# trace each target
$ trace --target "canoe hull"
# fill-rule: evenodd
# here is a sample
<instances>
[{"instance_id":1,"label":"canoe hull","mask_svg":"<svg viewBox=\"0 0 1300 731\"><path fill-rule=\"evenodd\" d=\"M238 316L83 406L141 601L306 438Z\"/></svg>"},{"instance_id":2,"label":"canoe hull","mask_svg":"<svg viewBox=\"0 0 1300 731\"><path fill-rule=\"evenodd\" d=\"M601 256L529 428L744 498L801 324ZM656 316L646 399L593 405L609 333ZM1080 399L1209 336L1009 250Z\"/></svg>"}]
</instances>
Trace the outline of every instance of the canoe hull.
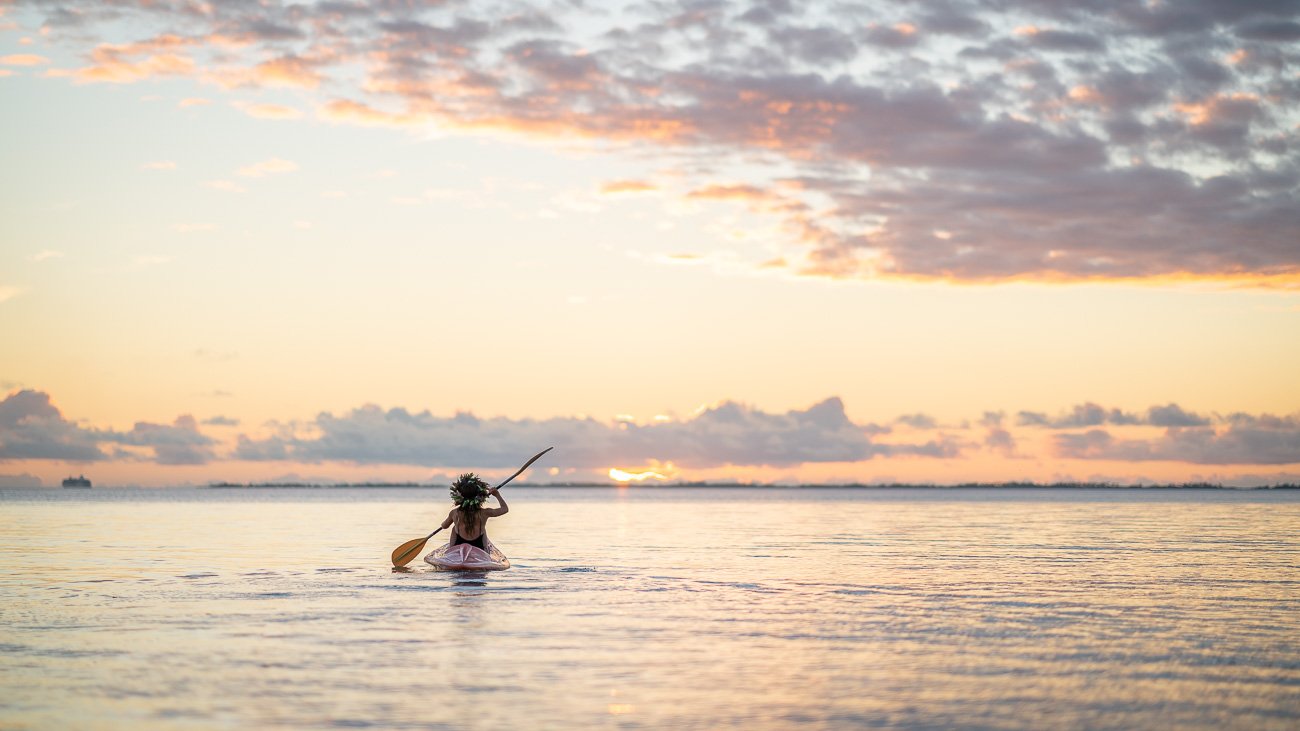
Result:
<instances>
[{"instance_id":1,"label":"canoe hull","mask_svg":"<svg viewBox=\"0 0 1300 731\"><path fill-rule=\"evenodd\" d=\"M463 543L454 546L444 545L435 549L424 557L425 562L440 570L459 571L481 571L502 570L510 568L510 563L503 553L488 541L485 550Z\"/></svg>"}]
</instances>

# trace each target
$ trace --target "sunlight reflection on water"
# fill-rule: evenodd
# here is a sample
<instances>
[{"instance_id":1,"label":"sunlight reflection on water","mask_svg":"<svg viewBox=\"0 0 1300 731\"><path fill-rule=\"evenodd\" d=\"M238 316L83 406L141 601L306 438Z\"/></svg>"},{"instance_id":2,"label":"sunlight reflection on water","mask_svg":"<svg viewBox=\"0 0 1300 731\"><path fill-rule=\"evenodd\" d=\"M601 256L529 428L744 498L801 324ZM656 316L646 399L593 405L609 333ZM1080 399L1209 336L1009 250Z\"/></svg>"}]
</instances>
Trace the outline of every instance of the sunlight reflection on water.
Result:
<instances>
[{"instance_id":1,"label":"sunlight reflection on water","mask_svg":"<svg viewBox=\"0 0 1300 731\"><path fill-rule=\"evenodd\" d=\"M428 532L445 514L441 491L379 490L0 492L0 651L0 727L63 728L516 728L929 727L1295 728L1300 714L1300 500L1296 493L956 491L597 490L521 488L511 492L512 513L491 523L491 536L515 565L505 573L436 573L417 560L409 572L392 572L386 556L399 542Z\"/></svg>"}]
</instances>

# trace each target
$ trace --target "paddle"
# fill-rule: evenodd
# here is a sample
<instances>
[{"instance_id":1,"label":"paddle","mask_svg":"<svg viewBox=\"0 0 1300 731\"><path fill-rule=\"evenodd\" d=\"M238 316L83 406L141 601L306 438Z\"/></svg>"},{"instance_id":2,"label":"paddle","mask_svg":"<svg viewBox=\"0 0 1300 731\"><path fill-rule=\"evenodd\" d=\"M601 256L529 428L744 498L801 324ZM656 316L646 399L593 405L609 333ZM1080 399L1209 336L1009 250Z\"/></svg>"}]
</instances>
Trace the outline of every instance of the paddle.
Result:
<instances>
[{"instance_id":1,"label":"paddle","mask_svg":"<svg viewBox=\"0 0 1300 731\"><path fill-rule=\"evenodd\" d=\"M404 566L411 561L431 538L443 529L441 527L424 537L414 539L403 544L394 550L392 554L392 562L394 567ZM542 456L554 448L549 447L531 458L518 470L508 478L497 485L495 489L500 489L517 477Z\"/></svg>"}]
</instances>

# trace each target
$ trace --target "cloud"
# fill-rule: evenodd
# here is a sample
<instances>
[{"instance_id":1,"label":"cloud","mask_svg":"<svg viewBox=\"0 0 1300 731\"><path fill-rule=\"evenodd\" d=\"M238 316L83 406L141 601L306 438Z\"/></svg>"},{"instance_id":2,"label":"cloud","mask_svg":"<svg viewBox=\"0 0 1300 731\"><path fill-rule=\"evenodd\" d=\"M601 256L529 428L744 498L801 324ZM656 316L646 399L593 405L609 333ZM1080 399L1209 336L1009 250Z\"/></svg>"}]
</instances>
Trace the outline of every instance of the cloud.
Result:
<instances>
[{"instance_id":1,"label":"cloud","mask_svg":"<svg viewBox=\"0 0 1300 731\"><path fill-rule=\"evenodd\" d=\"M922 413L915 413L917 414L903 415L896 418L894 422L903 424L914 429L933 429L938 425L933 417Z\"/></svg>"},{"instance_id":2,"label":"cloud","mask_svg":"<svg viewBox=\"0 0 1300 731\"><path fill-rule=\"evenodd\" d=\"M403 126L422 123L431 121L431 117L413 113L388 112L380 110L364 103L345 99L333 99L324 104L318 111L320 117L329 121L367 126Z\"/></svg>"},{"instance_id":3,"label":"cloud","mask_svg":"<svg viewBox=\"0 0 1300 731\"><path fill-rule=\"evenodd\" d=\"M16 297L24 291L22 288L10 285L0 285L0 304Z\"/></svg>"},{"instance_id":4,"label":"cloud","mask_svg":"<svg viewBox=\"0 0 1300 731\"><path fill-rule=\"evenodd\" d=\"M853 38L839 29L827 26L816 26L810 27L796 26L778 27L769 27L768 38L782 51L808 63L823 64L848 61L858 54L858 48Z\"/></svg>"},{"instance_id":5,"label":"cloud","mask_svg":"<svg viewBox=\"0 0 1300 731\"><path fill-rule=\"evenodd\" d=\"M214 458L214 441L199 431L193 416L180 415L171 426L138 421L128 432L84 428L65 418L46 393L28 389L14 392L0 402L0 460L55 460L75 462L95 462L113 459L137 459L135 452L123 450L106 453L101 445L114 445L146 449L154 463L166 465L182 465L203 464Z\"/></svg>"},{"instance_id":6,"label":"cloud","mask_svg":"<svg viewBox=\"0 0 1300 731\"><path fill-rule=\"evenodd\" d=\"M600 187L599 192L606 195L620 194L643 193L657 191L658 187L651 182L640 180L616 180L603 183Z\"/></svg>"},{"instance_id":7,"label":"cloud","mask_svg":"<svg viewBox=\"0 0 1300 731\"><path fill-rule=\"evenodd\" d=\"M31 66L44 65L49 63L49 59L39 55L31 54L13 54L0 57L0 65L13 66Z\"/></svg>"},{"instance_id":8,"label":"cloud","mask_svg":"<svg viewBox=\"0 0 1300 731\"><path fill-rule=\"evenodd\" d=\"M1125 412L1116 408L1108 409L1092 402L1074 405L1070 412L1053 417L1040 412L1020 411L1017 415L1017 425L1024 426L1063 429L1091 427L1107 424L1121 426L1144 425L1163 427L1207 426L1214 422L1209 418L1186 410L1174 403L1152 406L1142 415Z\"/></svg>"},{"instance_id":9,"label":"cloud","mask_svg":"<svg viewBox=\"0 0 1300 731\"><path fill-rule=\"evenodd\" d=\"M34 262L40 262L52 259L63 258L66 256L63 252L52 250L43 250L30 256L29 259Z\"/></svg>"},{"instance_id":10,"label":"cloud","mask_svg":"<svg viewBox=\"0 0 1300 731\"><path fill-rule=\"evenodd\" d=\"M313 89L320 85L323 78L315 69L317 62L310 59L289 55L263 62L253 67L253 78L261 85L275 87L284 87Z\"/></svg>"},{"instance_id":11,"label":"cloud","mask_svg":"<svg viewBox=\"0 0 1300 731\"><path fill-rule=\"evenodd\" d=\"M301 118L303 114L301 110L283 105L263 103L258 104L235 102L234 106L252 117L263 119L284 120Z\"/></svg>"},{"instance_id":12,"label":"cloud","mask_svg":"<svg viewBox=\"0 0 1300 731\"><path fill-rule=\"evenodd\" d=\"M1106 431L1096 429L1080 434L1058 434L1053 437L1056 456L1074 459L1113 460L1134 462L1151 461L1170 461L1200 464L1233 465L1276 465L1300 463L1300 419L1281 419L1277 425L1267 426L1233 425L1223 429L1205 427L1169 428L1162 437L1151 439L1117 439Z\"/></svg>"},{"instance_id":13,"label":"cloud","mask_svg":"<svg viewBox=\"0 0 1300 731\"><path fill-rule=\"evenodd\" d=\"M180 100L176 105L181 108L186 108L209 105L213 103L211 99L192 97L188 97Z\"/></svg>"},{"instance_id":14,"label":"cloud","mask_svg":"<svg viewBox=\"0 0 1300 731\"><path fill-rule=\"evenodd\" d=\"M608 423L586 418L556 418L544 420L481 419L466 412L447 417L368 405L339 416L324 412L312 422L310 437L240 438L235 454L238 459L263 460L335 461L446 466L508 467L517 461L521 445L554 445L567 467L606 468L612 465L644 464L652 460L696 468L730 465L792 465L814 462L853 462L881 456L954 457L960 452L957 444L937 439L918 444L875 444L865 428L849 421L838 398L830 398L805 410L774 414L733 402L724 402L703 409L685 421L657 421L642 425L624 420Z\"/></svg>"},{"instance_id":15,"label":"cloud","mask_svg":"<svg viewBox=\"0 0 1300 731\"><path fill-rule=\"evenodd\" d=\"M1291 42L1300 41L1300 23L1292 20L1257 20L1240 25L1235 30L1235 35L1243 39L1273 42Z\"/></svg>"},{"instance_id":16,"label":"cloud","mask_svg":"<svg viewBox=\"0 0 1300 731\"><path fill-rule=\"evenodd\" d=\"M1106 409L1092 402L1075 405L1069 413L1052 418L1041 413L1022 411L1018 415L1018 425L1023 426L1040 426L1056 428L1075 428L1101 425L1106 423L1122 425L1142 423L1139 417L1125 413L1118 409Z\"/></svg>"},{"instance_id":17,"label":"cloud","mask_svg":"<svg viewBox=\"0 0 1300 731\"><path fill-rule=\"evenodd\" d=\"M338 123L503 132L654 152L705 169L720 160L744 164L753 174L732 196L700 179L685 181L697 200L767 201L761 211L780 220L784 250L761 255L807 276L975 281L1228 280L1260 286L1295 286L1300 269L1300 166L1296 162L1296 40L1300 11L1293 3L1234 3L1211 0L1166 3L951 0L921 7L905 3L645 3L595 16L572 3L522 11L510 4L326 3L310 13L290 2L218 3L202 14L178 3L118 3L71 12L55 4L36 7L57 37L83 50L91 65L62 73L77 81L124 83L179 75L231 88L289 86L317 104L319 117ZM137 42L85 44L84 39L129 26L157 31Z\"/></svg>"},{"instance_id":18,"label":"cloud","mask_svg":"<svg viewBox=\"0 0 1300 731\"><path fill-rule=\"evenodd\" d=\"M31 459L48 459L81 462L100 461L108 457L99 447L97 433L84 429L65 419L46 393L28 389L12 393L0 402L0 460Z\"/></svg>"},{"instance_id":19,"label":"cloud","mask_svg":"<svg viewBox=\"0 0 1300 731\"><path fill-rule=\"evenodd\" d=\"M1176 404L1171 403L1164 406L1153 406L1148 409L1146 422L1152 426L1169 427L1184 427L1207 426L1211 423L1209 419L1194 413L1186 411Z\"/></svg>"},{"instance_id":20,"label":"cloud","mask_svg":"<svg viewBox=\"0 0 1300 731\"><path fill-rule=\"evenodd\" d=\"M999 452L1008 457L1015 455L1017 442L1008 430L998 427L991 427L986 432L983 441L984 448L994 451Z\"/></svg>"},{"instance_id":21,"label":"cloud","mask_svg":"<svg viewBox=\"0 0 1300 731\"><path fill-rule=\"evenodd\" d=\"M91 65L68 72L62 70L54 71L55 75L69 75L80 83L132 83L149 79L164 77L193 76L198 68L194 59L188 54L191 48L202 43L201 39L169 34L164 34L142 41L124 44L103 43L90 50Z\"/></svg>"},{"instance_id":22,"label":"cloud","mask_svg":"<svg viewBox=\"0 0 1300 731\"><path fill-rule=\"evenodd\" d=\"M773 193L761 187L749 184L712 184L687 192L687 198L711 200L766 201L774 197Z\"/></svg>"},{"instance_id":23,"label":"cloud","mask_svg":"<svg viewBox=\"0 0 1300 731\"><path fill-rule=\"evenodd\" d=\"M0 489L11 489L38 488L43 486L41 479L37 476L26 473L19 474L0 474Z\"/></svg>"},{"instance_id":24,"label":"cloud","mask_svg":"<svg viewBox=\"0 0 1300 731\"><path fill-rule=\"evenodd\" d=\"M290 445L288 441L280 437L271 437L263 439L254 439L242 434L237 437L236 447L232 455L233 459L249 461L285 461L290 459Z\"/></svg>"},{"instance_id":25,"label":"cloud","mask_svg":"<svg viewBox=\"0 0 1300 731\"><path fill-rule=\"evenodd\" d=\"M153 454L153 461L162 465L203 465L215 458L213 448L214 440L199 432L196 420L191 415L181 415L170 425L138 421L129 432L101 432L99 436L108 442L124 445L149 448Z\"/></svg>"},{"instance_id":26,"label":"cloud","mask_svg":"<svg viewBox=\"0 0 1300 731\"><path fill-rule=\"evenodd\" d=\"M684 419L659 416L644 422L622 414L609 422L576 416L544 419L481 418L465 412L447 416L367 405L336 416L326 411L307 423L271 424L267 435L238 434L225 447L203 432L194 416L182 415L169 424L139 421L128 431L82 426L64 417L45 392L28 389L13 392L0 403L0 460L50 460L80 462L146 461L161 465L198 465L227 460L498 469L513 467L525 449L555 446L558 468L605 472L613 467L632 473L711 469L731 467L779 467L901 459L966 459L979 452L1007 459L1050 458L1141 463L1156 461L1216 465L1300 465L1300 414L1285 416L1239 413L1207 418L1173 404L1150 408L1138 422L1119 409L1077 408L1056 419L1063 423L1088 423L1120 414L1123 437L1101 427L1065 428L1049 436L1047 453L1025 453L1015 431L1003 425L1003 412L986 412L977 423L939 429L924 415L905 416L895 422L910 424L900 435L887 426L850 421L839 398L829 398L810 407L776 414L729 400L706 406ZM202 425L226 428L239 426L239 419L219 415L204 419Z\"/></svg>"},{"instance_id":27,"label":"cloud","mask_svg":"<svg viewBox=\"0 0 1300 731\"><path fill-rule=\"evenodd\" d=\"M1065 52L1102 52L1105 48L1105 43L1098 37L1088 33L1043 29L1031 27L1016 31L1018 35L1022 35L1030 46L1041 49Z\"/></svg>"},{"instance_id":28,"label":"cloud","mask_svg":"<svg viewBox=\"0 0 1300 731\"><path fill-rule=\"evenodd\" d=\"M908 49L920 43L923 37L917 31L917 27L909 23L899 23L889 27L877 25L870 25L860 33L860 38L866 43L876 47L894 49Z\"/></svg>"},{"instance_id":29,"label":"cloud","mask_svg":"<svg viewBox=\"0 0 1300 731\"><path fill-rule=\"evenodd\" d=\"M237 171L238 175L249 177L262 177L296 171L298 167L297 163L279 158L272 158L242 167Z\"/></svg>"}]
</instances>

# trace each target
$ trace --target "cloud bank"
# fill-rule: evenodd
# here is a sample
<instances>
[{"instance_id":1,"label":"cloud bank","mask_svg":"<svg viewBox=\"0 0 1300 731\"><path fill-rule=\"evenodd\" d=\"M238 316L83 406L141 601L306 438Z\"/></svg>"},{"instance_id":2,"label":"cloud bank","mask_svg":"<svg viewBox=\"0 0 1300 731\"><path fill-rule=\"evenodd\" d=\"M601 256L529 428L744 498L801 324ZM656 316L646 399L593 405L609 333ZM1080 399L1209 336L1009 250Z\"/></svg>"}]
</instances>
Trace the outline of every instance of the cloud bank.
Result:
<instances>
[{"instance_id":1,"label":"cloud bank","mask_svg":"<svg viewBox=\"0 0 1300 731\"><path fill-rule=\"evenodd\" d=\"M368 405L339 416L323 412L309 426L307 436L275 436L264 439L240 438L234 457L249 460L344 461L360 463L395 463L428 466L470 465L494 468L508 467L517 462L520 445L553 445L567 467L592 468L670 461L680 466L703 468L731 465L786 466L819 462L858 462L880 456L957 456L959 449L949 443L932 441L914 444L881 444L873 441L867 429L848 420L841 400L833 397L806 409L776 415L733 402L725 402L702 410L689 419L640 425L629 421L602 422L589 418L557 418L542 420L497 418L481 419L465 412L447 417Z\"/></svg>"},{"instance_id":2,"label":"cloud bank","mask_svg":"<svg viewBox=\"0 0 1300 731\"><path fill-rule=\"evenodd\" d=\"M137 422L129 432L86 428L66 419L46 393L34 390L22 390L11 394L0 403L0 461L19 460L56 460L68 462L98 462L112 459L125 460L145 459L163 465L203 464L215 458L214 440L200 432L193 416L181 415L171 425Z\"/></svg>"},{"instance_id":3,"label":"cloud bank","mask_svg":"<svg viewBox=\"0 0 1300 731\"><path fill-rule=\"evenodd\" d=\"M1300 82L1293 71L1300 63L1300 4L1292 1L1141 3L1118 0L1055 4L1032 0L947 0L933 3L805 2L710 3L687 0L589 6L580 2L316 2L206 3L130 0L93 5L46 0L17 3L23 14L82 52L85 65L48 71L78 83L130 83L183 76L229 90L289 88L316 101L319 117L344 124L432 127L586 139L684 159L696 190L737 191L734 200L781 221L790 251L768 264L828 277L895 277L968 281L1214 278L1293 287L1300 272ZM730 163L754 172L741 184L716 177Z\"/></svg>"},{"instance_id":4,"label":"cloud bank","mask_svg":"<svg viewBox=\"0 0 1300 731\"><path fill-rule=\"evenodd\" d=\"M521 450L554 445L557 465L593 471L670 463L683 470L740 467L793 468L801 465L858 463L904 459L970 460L991 457L1017 460L1027 457L1138 463L1158 461L1206 465L1300 465L1300 414L1287 416L1241 413L1201 415L1174 404L1150 407L1141 415L1085 402L1054 418L1022 411L1017 434L1005 426L1005 412L990 411L974 422L946 427L924 413L906 414L882 425L849 420L840 398L830 398L804 409L773 413L732 401L719 402L682 419L658 418L644 424L628 418L605 421L582 417L540 419L482 418L465 412L448 416L368 405L337 415L325 411L308 422L273 424L269 434L238 433L233 442L222 443L201 431L201 425L227 429L238 422L220 415L201 422L185 414L170 424L138 422L128 431L85 427L65 418L46 393L22 389L0 401L0 462L42 460L83 463L123 460L169 465L200 465L218 462L283 462L497 469L515 466ZM1035 454L1032 436L1047 431L1047 453Z\"/></svg>"}]
</instances>

